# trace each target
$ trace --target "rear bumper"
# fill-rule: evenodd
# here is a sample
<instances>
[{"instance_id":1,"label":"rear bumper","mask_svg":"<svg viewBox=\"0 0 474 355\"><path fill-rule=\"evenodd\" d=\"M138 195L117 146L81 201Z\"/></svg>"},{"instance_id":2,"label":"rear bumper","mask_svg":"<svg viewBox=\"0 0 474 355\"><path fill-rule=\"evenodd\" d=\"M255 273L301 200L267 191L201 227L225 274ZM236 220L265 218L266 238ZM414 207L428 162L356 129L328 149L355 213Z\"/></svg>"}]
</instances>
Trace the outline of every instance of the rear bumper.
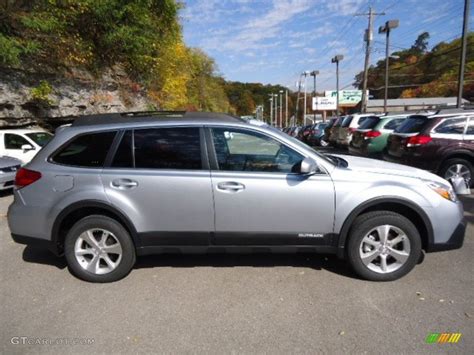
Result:
<instances>
[{"instance_id":1,"label":"rear bumper","mask_svg":"<svg viewBox=\"0 0 474 355\"><path fill-rule=\"evenodd\" d=\"M433 242L429 244L426 251L429 252L434 252L445 251L449 250L458 249L462 247L464 240L466 228L466 221L463 219L458 225L449 238L446 242L438 243Z\"/></svg>"}]
</instances>

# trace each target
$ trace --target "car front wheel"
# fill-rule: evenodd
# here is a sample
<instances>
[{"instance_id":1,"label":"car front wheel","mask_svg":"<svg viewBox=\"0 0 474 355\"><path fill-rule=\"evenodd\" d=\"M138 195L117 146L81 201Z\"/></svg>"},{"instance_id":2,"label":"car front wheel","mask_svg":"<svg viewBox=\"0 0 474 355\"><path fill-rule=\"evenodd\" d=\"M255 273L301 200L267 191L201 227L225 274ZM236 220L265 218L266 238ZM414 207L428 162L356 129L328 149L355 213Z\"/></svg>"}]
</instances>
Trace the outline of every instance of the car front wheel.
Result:
<instances>
[{"instance_id":1,"label":"car front wheel","mask_svg":"<svg viewBox=\"0 0 474 355\"><path fill-rule=\"evenodd\" d=\"M105 216L93 215L79 220L71 229L66 236L64 248L66 258L70 271L79 278L91 282L111 282L116 281L126 276L131 270L135 263L135 248L130 236L126 229L114 219Z\"/></svg>"},{"instance_id":2,"label":"car front wheel","mask_svg":"<svg viewBox=\"0 0 474 355\"><path fill-rule=\"evenodd\" d=\"M388 211L380 211L376 212L370 212L358 217L355 221L351 229L347 246L347 254L349 262L357 274L362 278L373 281L390 281L398 279L405 275L414 268L420 258L421 252L421 239L417 229L410 220L399 214Z\"/></svg>"}]
</instances>

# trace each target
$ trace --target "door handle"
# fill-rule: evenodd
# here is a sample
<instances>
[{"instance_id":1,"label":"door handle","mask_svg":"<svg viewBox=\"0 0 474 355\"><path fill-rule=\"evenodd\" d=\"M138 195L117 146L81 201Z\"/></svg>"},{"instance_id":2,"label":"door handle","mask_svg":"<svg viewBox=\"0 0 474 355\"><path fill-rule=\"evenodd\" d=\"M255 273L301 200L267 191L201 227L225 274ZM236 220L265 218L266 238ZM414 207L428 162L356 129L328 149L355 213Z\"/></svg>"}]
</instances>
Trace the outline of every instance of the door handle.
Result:
<instances>
[{"instance_id":1,"label":"door handle","mask_svg":"<svg viewBox=\"0 0 474 355\"><path fill-rule=\"evenodd\" d=\"M111 186L114 188L121 189L121 190L132 189L138 186L138 182L130 179L116 179L111 182Z\"/></svg>"},{"instance_id":2,"label":"door handle","mask_svg":"<svg viewBox=\"0 0 474 355\"><path fill-rule=\"evenodd\" d=\"M242 184L237 182L230 181L228 182L222 182L217 184L217 189L222 191L229 192L236 192L241 191L245 189L245 185Z\"/></svg>"}]
</instances>

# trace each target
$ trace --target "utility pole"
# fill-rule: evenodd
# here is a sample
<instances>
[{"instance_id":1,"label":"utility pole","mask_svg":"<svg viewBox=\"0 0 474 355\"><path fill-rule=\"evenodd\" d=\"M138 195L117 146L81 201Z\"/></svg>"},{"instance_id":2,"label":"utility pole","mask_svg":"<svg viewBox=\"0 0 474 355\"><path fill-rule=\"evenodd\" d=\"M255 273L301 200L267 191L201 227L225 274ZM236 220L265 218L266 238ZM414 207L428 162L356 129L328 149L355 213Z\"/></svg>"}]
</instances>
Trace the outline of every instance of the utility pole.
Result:
<instances>
[{"instance_id":1,"label":"utility pole","mask_svg":"<svg viewBox=\"0 0 474 355\"><path fill-rule=\"evenodd\" d=\"M298 86L298 90L296 103L295 110L294 125L296 125L298 120L299 102L300 98L301 86L301 74L297 84Z\"/></svg>"},{"instance_id":2,"label":"utility pole","mask_svg":"<svg viewBox=\"0 0 474 355\"><path fill-rule=\"evenodd\" d=\"M366 111L368 97L367 99L367 90L368 72L370 61L371 44L372 40L373 32L373 21L375 15L385 15L385 12L379 13L375 13L371 7L369 7L369 12L365 13L355 14L355 16L368 16L368 28L365 33L364 39L366 43L366 50L364 66L363 86L361 108L361 110L364 114Z\"/></svg>"},{"instance_id":3,"label":"utility pole","mask_svg":"<svg viewBox=\"0 0 474 355\"><path fill-rule=\"evenodd\" d=\"M278 94L274 94L274 105L275 103L274 112L275 122L274 126L275 128L278 124Z\"/></svg>"},{"instance_id":4,"label":"utility pole","mask_svg":"<svg viewBox=\"0 0 474 355\"><path fill-rule=\"evenodd\" d=\"M269 98L270 106L270 125L274 124L273 123L273 94L270 94L271 96L270 100Z\"/></svg>"},{"instance_id":5,"label":"utility pole","mask_svg":"<svg viewBox=\"0 0 474 355\"><path fill-rule=\"evenodd\" d=\"M463 29L462 36L462 46L460 58L460 63L458 79L458 88L457 107L461 109L462 103L463 88L464 80L465 62L466 58L467 40L468 26L469 18L470 4L470 0L465 0L464 11Z\"/></svg>"},{"instance_id":6,"label":"utility pole","mask_svg":"<svg viewBox=\"0 0 474 355\"><path fill-rule=\"evenodd\" d=\"M345 57L342 55L336 55L335 57L331 59L332 64L333 63L336 63L336 115L339 116L339 62Z\"/></svg>"},{"instance_id":7,"label":"utility pole","mask_svg":"<svg viewBox=\"0 0 474 355\"><path fill-rule=\"evenodd\" d=\"M287 88L285 95L285 127L288 127L288 90Z\"/></svg>"},{"instance_id":8,"label":"utility pole","mask_svg":"<svg viewBox=\"0 0 474 355\"><path fill-rule=\"evenodd\" d=\"M310 75L314 77L313 93L313 97L314 99L317 95L316 88L316 76L319 75L319 71L315 70L311 72ZM314 122L316 119L316 109L314 112Z\"/></svg>"},{"instance_id":9,"label":"utility pole","mask_svg":"<svg viewBox=\"0 0 474 355\"><path fill-rule=\"evenodd\" d=\"M399 20L389 20L391 21L386 21L386 22L385 26L381 26L379 29L379 33L386 33L386 50L385 73L385 77L384 100L384 112L388 112L387 102L388 100L388 93L389 71L389 60L390 56L389 51L389 45L390 35L391 29L396 29L399 25Z\"/></svg>"},{"instance_id":10,"label":"utility pole","mask_svg":"<svg viewBox=\"0 0 474 355\"><path fill-rule=\"evenodd\" d=\"M309 76L309 71L305 71L305 72L301 74L304 75L304 112L303 121L303 125L306 125L306 119L307 101L307 90L306 79L308 74Z\"/></svg>"}]
</instances>

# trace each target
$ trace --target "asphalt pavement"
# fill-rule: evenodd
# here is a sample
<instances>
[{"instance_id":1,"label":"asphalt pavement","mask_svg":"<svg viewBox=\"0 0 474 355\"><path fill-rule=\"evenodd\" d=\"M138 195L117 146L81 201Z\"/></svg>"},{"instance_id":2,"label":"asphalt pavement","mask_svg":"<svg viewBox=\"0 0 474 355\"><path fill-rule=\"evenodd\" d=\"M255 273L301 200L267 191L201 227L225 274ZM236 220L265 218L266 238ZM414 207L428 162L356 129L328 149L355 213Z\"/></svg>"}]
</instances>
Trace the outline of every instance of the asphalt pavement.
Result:
<instances>
[{"instance_id":1,"label":"asphalt pavement","mask_svg":"<svg viewBox=\"0 0 474 355\"><path fill-rule=\"evenodd\" d=\"M177 255L140 257L135 268L127 278L113 284L91 284L78 280L69 273L63 259L57 258L50 253L15 244L11 239L6 221L6 211L13 198L10 194L1 194L0 199L0 320L0 353L133 353L336 353L474 353L474 196L464 198L466 214L469 223L464 247L459 250L430 254L407 276L395 282L381 283L362 281L355 276L345 262L328 255L210 255L197 256ZM457 344L427 344L425 338L432 332L443 333L448 332L463 333Z\"/></svg>"}]
</instances>

